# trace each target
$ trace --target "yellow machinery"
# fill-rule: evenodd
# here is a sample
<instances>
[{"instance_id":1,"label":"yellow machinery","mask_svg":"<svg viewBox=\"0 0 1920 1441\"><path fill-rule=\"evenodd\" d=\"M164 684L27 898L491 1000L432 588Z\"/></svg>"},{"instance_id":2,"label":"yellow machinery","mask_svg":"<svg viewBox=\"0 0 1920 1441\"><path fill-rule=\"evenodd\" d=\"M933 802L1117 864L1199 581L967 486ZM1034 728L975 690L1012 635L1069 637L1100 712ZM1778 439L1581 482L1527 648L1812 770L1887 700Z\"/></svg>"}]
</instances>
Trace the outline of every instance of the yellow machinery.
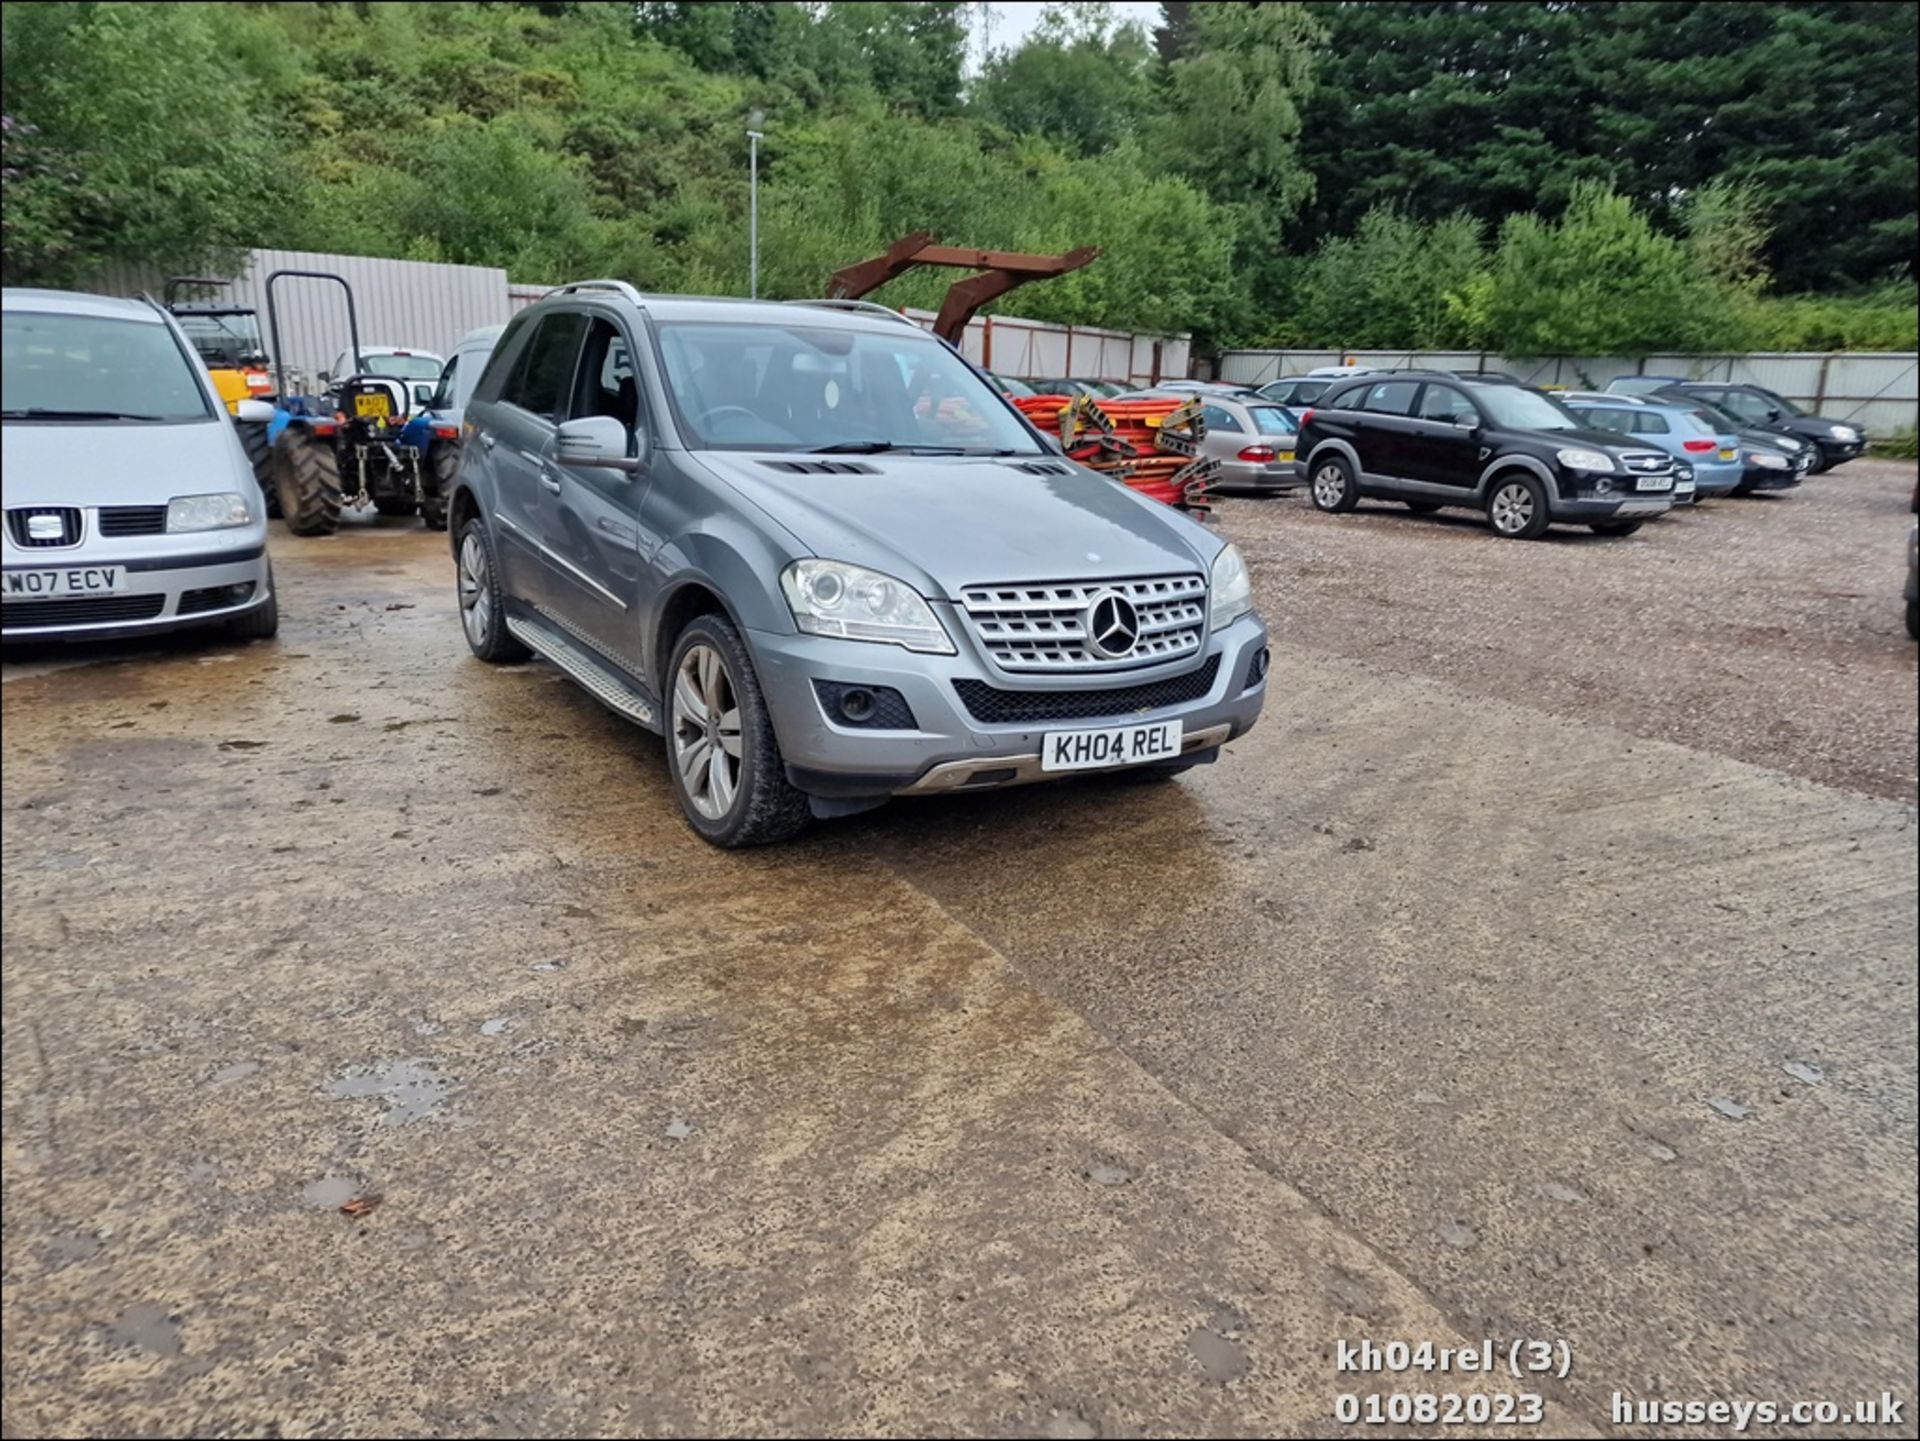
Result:
<instances>
[{"instance_id":1,"label":"yellow machinery","mask_svg":"<svg viewBox=\"0 0 1920 1441\"><path fill-rule=\"evenodd\" d=\"M207 367L229 414L237 414L239 403L250 398L271 399L274 389L256 315L253 309L215 303L180 303L175 297L186 288L224 288L228 282L206 277L173 277L166 283L166 307L177 319Z\"/></svg>"}]
</instances>

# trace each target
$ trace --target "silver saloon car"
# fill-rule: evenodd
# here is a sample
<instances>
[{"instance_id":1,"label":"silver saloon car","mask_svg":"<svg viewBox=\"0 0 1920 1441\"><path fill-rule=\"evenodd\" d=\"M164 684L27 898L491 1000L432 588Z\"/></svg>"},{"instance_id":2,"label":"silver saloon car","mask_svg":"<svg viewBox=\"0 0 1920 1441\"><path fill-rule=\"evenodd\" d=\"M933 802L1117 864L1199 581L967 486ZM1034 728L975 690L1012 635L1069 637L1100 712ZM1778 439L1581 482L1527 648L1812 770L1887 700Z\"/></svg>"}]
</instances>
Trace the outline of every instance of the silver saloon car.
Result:
<instances>
[{"instance_id":1,"label":"silver saloon car","mask_svg":"<svg viewBox=\"0 0 1920 1441\"><path fill-rule=\"evenodd\" d=\"M154 302L10 287L0 294L5 369L0 379L0 450L4 471L4 572L0 576L0 636L9 642L48 639L75 640L207 626L245 637L270 637L277 628L277 606L267 554L264 499L227 411L193 349L173 318Z\"/></svg>"}]
</instances>

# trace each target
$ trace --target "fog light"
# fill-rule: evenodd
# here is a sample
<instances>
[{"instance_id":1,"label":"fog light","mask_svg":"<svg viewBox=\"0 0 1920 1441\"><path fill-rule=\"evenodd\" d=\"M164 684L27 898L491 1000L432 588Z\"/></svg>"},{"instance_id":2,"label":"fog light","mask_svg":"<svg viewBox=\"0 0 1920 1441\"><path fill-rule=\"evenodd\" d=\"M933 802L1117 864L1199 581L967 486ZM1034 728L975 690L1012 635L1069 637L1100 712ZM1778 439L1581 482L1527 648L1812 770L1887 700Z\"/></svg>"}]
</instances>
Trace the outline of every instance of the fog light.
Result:
<instances>
[{"instance_id":1,"label":"fog light","mask_svg":"<svg viewBox=\"0 0 1920 1441\"><path fill-rule=\"evenodd\" d=\"M1270 664L1270 653L1266 647L1262 647L1253 656L1248 666L1246 685L1248 689L1262 682L1267 675Z\"/></svg>"},{"instance_id":2,"label":"fog light","mask_svg":"<svg viewBox=\"0 0 1920 1441\"><path fill-rule=\"evenodd\" d=\"M874 698L871 692L863 688L853 687L843 692L840 698L839 707L844 718L853 723L858 724L864 721L872 715L874 707Z\"/></svg>"},{"instance_id":3,"label":"fog light","mask_svg":"<svg viewBox=\"0 0 1920 1441\"><path fill-rule=\"evenodd\" d=\"M1613 482L1609 477L1601 476L1594 483L1594 490L1595 494L1604 496L1610 494L1614 487Z\"/></svg>"}]
</instances>

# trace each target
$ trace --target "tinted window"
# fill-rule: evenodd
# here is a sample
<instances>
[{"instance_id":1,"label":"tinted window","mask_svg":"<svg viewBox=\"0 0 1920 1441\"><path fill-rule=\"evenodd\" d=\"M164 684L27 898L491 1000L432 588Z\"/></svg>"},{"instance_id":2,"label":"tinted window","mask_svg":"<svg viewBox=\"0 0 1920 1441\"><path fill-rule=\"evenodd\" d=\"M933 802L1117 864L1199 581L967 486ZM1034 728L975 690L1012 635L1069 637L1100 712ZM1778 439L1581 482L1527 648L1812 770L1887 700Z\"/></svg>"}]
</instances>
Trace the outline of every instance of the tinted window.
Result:
<instances>
[{"instance_id":1,"label":"tinted window","mask_svg":"<svg viewBox=\"0 0 1920 1441\"><path fill-rule=\"evenodd\" d=\"M558 418L563 396L572 378L588 322L586 316L571 311L544 316L526 348L525 355L502 392L501 399L551 422Z\"/></svg>"},{"instance_id":2,"label":"tinted window","mask_svg":"<svg viewBox=\"0 0 1920 1441\"><path fill-rule=\"evenodd\" d=\"M671 322L658 326L658 342L667 388L679 421L694 448L787 450L872 443L1038 453L1031 434L968 365L937 339L902 325L873 330L820 326L800 319L790 323Z\"/></svg>"},{"instance_id":3,"label":"tinted window","mask_svg":"<svg viewBox=\"0 0 1920 1441\"><path fill-rule=\"evenodd\" d=\"M1257 431L1264 435L1291 435L1297 430L1297 424L1290 411L1278 406L1250 406L1248 411Z\"/></svg>"},{"instance_id":4,"label":"tinted window","mask_svg":"<svg viewBox=\"0 0 1920 1441\"><path fill-rule=\"evenodd\" d=\"M1769 419L1769 412L1773 407L1759 396L1748 391L1725 391L1717 393L1707 392L1707 397L1747 420L1764 423Z\"/></svg>"},{"instance_id":5,"label":"tinted window","mask_svg":"<svg viewBox=\"0 0 1920 1441\"><path fill-rule=\"evenodd\" d=\"M508 322L487 358L486 368L480 372L480 382L473 387L471 400L498 400L513 372L520 368L519 358L524 352L521 342L527 338L527 331L533 324L533 317L523 311Z\"/></svg>"},{"instance_id":6,"label":"tinted window","mask_svg":"<svg viewBox=\"0 0 1920 1441\"><path fill-rule=\"evenodd\" d=\"M1802 409L1786 398L1763 387L1752 388L1770 405L1779 409L1784 416L1800 417L1806 414Z\"/></svg>"},{"instance_id":7,"label":"tinted window","mask_svg":"<svg viewBox=\"0 0 1920 1441\"><path fill-rule=\"evenodd\" d=\"M444 409L453 407L456 390L456 379L459 369L460 357L456 354L453 358L449 359L442 371L432 399L429 408Z\"/></svg>"},{"instance_id":8,"label":"tinted window","mask_svg":"<svg viewBox=\"0 0 1920 1441\"><path fill-rule=\"evenodd\" d=\"M1420 418L1458 425L1477 424L1478 415L1471 403L1463 393L1447 386L1427 385L1420 403Z\"/></svg>"},{"instance_id":9,"label":"tinted window","mask_svg":"<svg viewBox=\"0 0 1920 1441\"><path fill-rule=\"evenodd\" d=\"M200 381L200 364L165 325L149 321L19 310L5 312L0 360L0 409L7 419L58 419L61 415L92 412L106 415L76 414L76 418L111 420L115 415L138 421L180 421L209 419L213 412Z\"/></svg>"},{"instance_id":10,"label":"tinted window","mask_svg":"<svg viewBox=\"0 0 1920 1441\"><path fill-rule=\"evenodd\" d=\"M631 431L638 425L640 413L638 388L631 356L624 336L610 321L596 318L592 320L569 414L570 418L610 415Z\"/></svg>"},{"instance_id":11,"label":"tinted window","mask_svg":"<svg viewBox=\"0 0 1920 1441\"><path fill-rule=\"evenodd\" d=\"M1367 412L1396 415L1410 414L1419 383L1401 381L1375 384L1368 391L1362 406Z\"/></svg>"},{"instance_id":12,"label":"tinted window","mask_svg":"<svg viewBox=\"0 0 1920 1441\"><path fill-rule=\"evenodd\" d=\"M1632 424L1632 432L1638 434L1667 434L1671 432L1671 427L1666 417L1660 414L1651 412L1636 412L1631 414Z\"/></svg>"},{"instance_id":13,"label":"tinted window","mask_svg":"<svg viewBox=\"0 0 1920 1441\"><path fill-rule=\"evenodd\" d=\"M1203 414L1209 430L1241 432L1245 429L1233 415L1222 407L1215 405L1208 405L1203 408Z\"/></svg>"}]
</instances>

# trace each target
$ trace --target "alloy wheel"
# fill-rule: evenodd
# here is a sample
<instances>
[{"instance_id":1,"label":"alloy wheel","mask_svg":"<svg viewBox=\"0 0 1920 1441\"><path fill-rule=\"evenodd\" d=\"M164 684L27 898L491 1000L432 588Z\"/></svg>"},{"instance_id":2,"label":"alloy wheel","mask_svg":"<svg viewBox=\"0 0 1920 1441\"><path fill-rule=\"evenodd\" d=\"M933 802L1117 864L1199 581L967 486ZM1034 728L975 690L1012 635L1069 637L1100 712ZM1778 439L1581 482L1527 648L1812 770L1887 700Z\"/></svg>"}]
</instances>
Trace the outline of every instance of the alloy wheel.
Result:
<instances>
[{"instance_id":1,"label":"alloy wheel","mask_svg":"<svg viewBox=\"0 0 1920 1441\"><path fill-rule=\"evenodd\" d=\"M463 626L471 644L476 647L485 646L491 625L493 606L487 555L478 533L469 533L462 542L458 571L458 591Z\"/></svg>"},{"instance_id":2,"label":"alloy wheel","mask_svg":"<svg viewBox=\"0 0 1920 1441\"><path fill-rule=\"evenodd\" d=\"M721 654L711 646L697 643L686 651L677 670L672 688L670 732L675 766L690 802L703 817L717 821L729 814L739 789L743 759L741 716L731 677Z\"/></svg>"},{"instance_id":3,"label":"alloy wheel","mask_svg":"<svg viewBox=\"0 0 1920 1441\"><path fill-rule=\"evenodd\" d=\"M1316 501L1324 507L1330 507L1337 504L1343 496L1347 482L1345 472L1337 465L1329 463L1320 468L1313 478L1313 491Z\"/></svg>"},{"instance_id":4,"label":"alloy wheel","mask_svg":"<svg viewBox=\"0 0 1920 1441\"><path fill-rule=\"evenodd\" d=\"M1511 535L1521 532L1531 523L1535 512L1535 501L1529 487L1517 482L1510 482L1496 491L1491 508L1491 516L1494 527L1503 534Z\"/></svg>"}]
</instances>

